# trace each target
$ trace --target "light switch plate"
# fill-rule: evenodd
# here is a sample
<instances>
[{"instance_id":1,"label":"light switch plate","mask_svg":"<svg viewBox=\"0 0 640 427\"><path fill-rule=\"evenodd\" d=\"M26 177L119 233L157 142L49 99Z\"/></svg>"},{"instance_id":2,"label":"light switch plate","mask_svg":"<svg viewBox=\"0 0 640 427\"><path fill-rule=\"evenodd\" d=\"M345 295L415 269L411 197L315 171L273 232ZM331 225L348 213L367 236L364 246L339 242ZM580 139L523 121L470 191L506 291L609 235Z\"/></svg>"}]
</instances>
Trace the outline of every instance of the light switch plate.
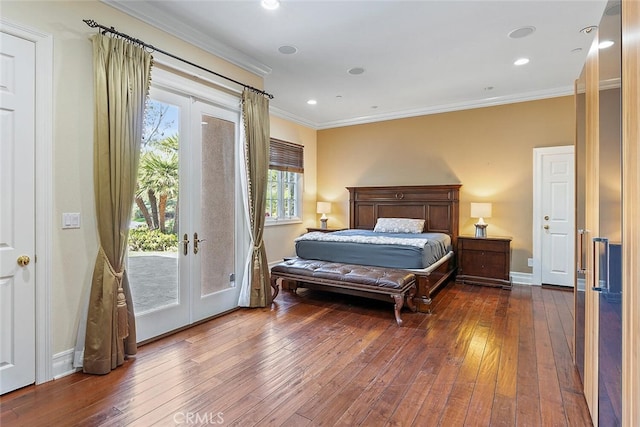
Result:
<instances>
[{"instance_id":1,"label":"light switch plate","mask_svg":"<svg viewBox=\"0 0 640 427\"><path fill-rule=\"evenodd\" d=\"M62 216L62 228L65 229L76 229L80 228L80 213L63 213Z\"/></svg>"}]
</instances>

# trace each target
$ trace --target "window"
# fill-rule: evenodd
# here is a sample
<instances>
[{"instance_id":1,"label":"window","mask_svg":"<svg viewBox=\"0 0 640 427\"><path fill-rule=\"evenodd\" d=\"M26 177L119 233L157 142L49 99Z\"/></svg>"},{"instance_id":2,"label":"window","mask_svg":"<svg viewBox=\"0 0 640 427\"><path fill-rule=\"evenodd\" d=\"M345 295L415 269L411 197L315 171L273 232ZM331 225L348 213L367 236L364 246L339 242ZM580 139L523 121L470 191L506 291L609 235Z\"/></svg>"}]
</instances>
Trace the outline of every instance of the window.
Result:
<instances>
[{"instance_id":1,"label":"window","mask_svg":"<svg viewBox=\"0 0 640 427\"><path fill-rule=\"evenodd\" d=\"M304 170L303 165L303 146L271 138L270 143L270 152L265 215L268 223L296 220L300 220L302 215L301 209L302 203L302 179Z\"/></svg>"}]
</instances>

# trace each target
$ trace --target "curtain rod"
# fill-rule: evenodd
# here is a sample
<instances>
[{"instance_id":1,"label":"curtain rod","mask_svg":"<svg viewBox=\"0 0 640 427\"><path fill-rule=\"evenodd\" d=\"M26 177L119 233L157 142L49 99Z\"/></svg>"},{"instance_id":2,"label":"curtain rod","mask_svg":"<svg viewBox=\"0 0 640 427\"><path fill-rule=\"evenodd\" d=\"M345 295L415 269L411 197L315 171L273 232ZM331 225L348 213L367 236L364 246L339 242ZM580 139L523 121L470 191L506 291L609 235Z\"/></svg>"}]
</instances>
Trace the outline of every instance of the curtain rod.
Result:
<instances>
[{"instance_id":1,"label":"curtain rod","mask_svg":"<svg viewBox=\"0 0 640 427\"><path fill-rule=\"evenodd\" d=\"M173 54L160 49L150 44L148 44L140 40L118 31L113 27L107 27L100 24L93 20L88 19L84 19L83 22L92 28L99 28L103 30L103 33L111 33L151 50L153 52L158 52L180 61L207 72L232 82L257 93L264 95L270 99L274 99L273 95L262 90L246 84L206 68Z\"/></svg>"}]
</instances>

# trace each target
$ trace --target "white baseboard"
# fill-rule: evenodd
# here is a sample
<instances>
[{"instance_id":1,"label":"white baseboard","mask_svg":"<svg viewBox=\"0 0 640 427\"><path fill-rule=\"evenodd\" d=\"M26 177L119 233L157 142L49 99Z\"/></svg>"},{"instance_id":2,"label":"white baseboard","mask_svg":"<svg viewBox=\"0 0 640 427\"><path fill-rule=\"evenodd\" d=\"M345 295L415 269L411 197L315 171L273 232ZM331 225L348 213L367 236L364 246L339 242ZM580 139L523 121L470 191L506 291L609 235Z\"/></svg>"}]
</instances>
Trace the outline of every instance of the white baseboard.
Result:
<instances>
[{"instance_id":1,"label":"white baseboard","mask_svg":"<svg viewBox=\"0 0 640 427\"><path fill-rule=\"evenodd\" d=\"M73 348L68 350L58 353L53 356L53 378L54 380L74 373L80 370L73 367L74 357L75 350Z\"/></svg>"},{"instance_id":2,"label":"white baseboard","mask_svg":"<svg viewBox=\"0 0 640 427\"><path fill-rule=\"evenodd\" d=\"M533 285L533 274L529 273L515 272L510 272L511 279L513 284L524 285Z\"/></svg>"}]
</instances>

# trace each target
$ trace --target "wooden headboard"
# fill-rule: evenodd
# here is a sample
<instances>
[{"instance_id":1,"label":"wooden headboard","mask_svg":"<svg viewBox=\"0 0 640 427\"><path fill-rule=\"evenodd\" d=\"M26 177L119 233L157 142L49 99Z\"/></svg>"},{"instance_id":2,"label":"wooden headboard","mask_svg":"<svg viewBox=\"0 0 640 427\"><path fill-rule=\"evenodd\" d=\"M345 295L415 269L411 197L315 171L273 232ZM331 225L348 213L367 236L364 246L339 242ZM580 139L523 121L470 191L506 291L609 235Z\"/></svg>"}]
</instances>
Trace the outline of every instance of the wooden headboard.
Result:
<instances>
[{"instance_id":1,"label":"wooden headboard","mask_svg":"<svg viewBox=\"0 0 640 427\"><path fill-rule=\"evenodd\" d=\"M462 184L452 185L396 186L360 187L347 187L350 194L350 229L373 229L378 218L392 217L397 218L410 218L425 219L425 232L438 232L450 234L454 249L456 244L459 231L459 190Z\"/></svg>"}]
</instances>

